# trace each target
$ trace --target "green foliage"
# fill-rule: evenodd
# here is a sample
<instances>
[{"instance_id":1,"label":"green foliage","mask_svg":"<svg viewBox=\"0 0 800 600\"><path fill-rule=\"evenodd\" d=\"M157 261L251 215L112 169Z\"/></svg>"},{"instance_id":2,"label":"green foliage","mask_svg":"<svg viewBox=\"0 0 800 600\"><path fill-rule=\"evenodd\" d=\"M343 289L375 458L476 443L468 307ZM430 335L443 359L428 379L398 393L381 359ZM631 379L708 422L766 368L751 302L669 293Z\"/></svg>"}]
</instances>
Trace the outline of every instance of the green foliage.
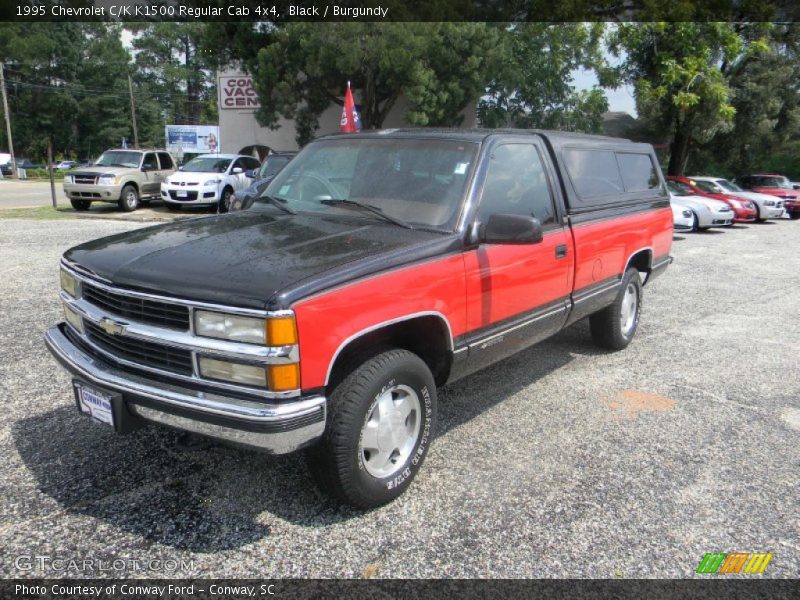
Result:
<instances>
[{"instance_id":1,"label":"green foliage","mask_svg":"<svg viewBox=\"0 0 800 600\"><path fill-rule=\"evenodd\" d=\"M602 24L591 25L568 23L553 25L542 23L527 23L505 29L499 49L500 57L496 74L488 86L486 95L479 102L478 113L481 124L487 127L549 128L573 131L596 132L600 130L602 113L608 110L607 98L599 87L578 92L572 84L572 74L576 69L583 68L601 70L603 66L600 44L603 28Z\"/></svg>"},{"instance_id":2,"label":"green foliage","mask_svg":"<svg viewBox=\"0 0 800 600\"><path fill-rule=\"evenodd\" d=\"M243 59L243 66L254 75L255 85L261 104L256 116L263 125L276 128L281 117L295 120L299 144L305 144L320 127L319 116L333 104L340 104L347 80L360 95L362 126L367 129L380 127L391 110L403 95L408 103L405 118L411 124L429 126L456 126L462 119L461 111L483 93L490 69L495 58L500 32L497 27L478 23L309 23L297 22L255 31L247 39L261 47L239 48L234 52Z\"/></svg>"}]
</instances>

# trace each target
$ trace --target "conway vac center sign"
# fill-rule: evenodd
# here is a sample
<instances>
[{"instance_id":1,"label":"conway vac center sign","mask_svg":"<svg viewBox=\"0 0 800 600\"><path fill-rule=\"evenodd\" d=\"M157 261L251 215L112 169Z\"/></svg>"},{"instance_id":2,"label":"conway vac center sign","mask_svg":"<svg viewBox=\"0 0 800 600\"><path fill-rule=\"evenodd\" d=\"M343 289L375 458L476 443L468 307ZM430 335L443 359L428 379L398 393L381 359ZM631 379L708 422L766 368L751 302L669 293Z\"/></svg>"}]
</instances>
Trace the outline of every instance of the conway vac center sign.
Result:
<instances>
[{"instance_id":1,"label":"conway vac center sign","mask_svg":"<svg viewBox=\"0 0 800 600\"><path fill-rule=\"evenodd\" d=\"M220 76L218 81L219 99L219 109L223 110L230 109L257 109L260 105L253 84L253 78L249 76Z\"/></svg>"}]
</instances>

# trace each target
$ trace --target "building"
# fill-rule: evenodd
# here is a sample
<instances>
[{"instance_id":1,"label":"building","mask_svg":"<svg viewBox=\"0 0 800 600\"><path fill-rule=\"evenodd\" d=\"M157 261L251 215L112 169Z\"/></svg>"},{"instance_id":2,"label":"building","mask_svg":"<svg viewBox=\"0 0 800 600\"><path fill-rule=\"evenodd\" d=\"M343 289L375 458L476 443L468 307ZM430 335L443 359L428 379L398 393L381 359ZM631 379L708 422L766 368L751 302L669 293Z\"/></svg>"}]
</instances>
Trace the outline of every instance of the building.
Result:
<instances>
[{"instance_id":1,"label":"building","mask_svg":"<svg viewBox=\"0 0 800 600\"><path fill-rule=\"evenodd\" d=\"M218 73L218 103L220 138L220 152L250 154L262 158L271 151L290 151L298 149L295 126L293 120L279 119L279 128L274 130L260 125L255 118L255 112L259 105L253 82L252 76L235 71L227 71ZM318 136L338 131L342 107L333 103L319 118ZM400 97L383 123L384 128L408 127L404 118L408 105L404 97ZM471 106L464 110L463 127L474 127L476 123L475 107ZM359 100L359 90L353 90L356 104ZM344 93L346 81L342 83L342 93Z\"/></svg>"}]
</instances>

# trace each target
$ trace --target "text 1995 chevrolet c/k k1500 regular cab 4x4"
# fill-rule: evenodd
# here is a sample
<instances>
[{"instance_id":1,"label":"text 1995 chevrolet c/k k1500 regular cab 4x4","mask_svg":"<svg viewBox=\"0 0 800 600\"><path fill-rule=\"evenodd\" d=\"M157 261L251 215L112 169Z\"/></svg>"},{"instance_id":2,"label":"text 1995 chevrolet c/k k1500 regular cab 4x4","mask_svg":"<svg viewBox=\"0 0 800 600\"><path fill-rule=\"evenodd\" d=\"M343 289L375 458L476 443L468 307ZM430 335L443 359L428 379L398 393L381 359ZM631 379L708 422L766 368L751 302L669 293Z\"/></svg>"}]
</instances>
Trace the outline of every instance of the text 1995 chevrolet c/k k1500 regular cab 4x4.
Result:
<instances>
[{"instance_id":1,"label":"text 1995 chevrolet c/k k1500 regular cab 4x4","mask_svg":"<svg viewBox=\"0 0 800 600\"><path fill-rule=\"evenodd\" d=\"M321 487L356 507L373 507L394 499L408 487L426 456L434 429L438 386L485 367L588 316L594 341L609 349L623 349L633 337L639 321L643 285L671 262L672 215L663 177L651 147L618 139L541 131L397 130L324 137L308 145L272 182L250 210L146 228L89 242L66 251L61 264L61 294L67 319L45 333L48 348L73 377L78 408L123 433L151 421L279 454L306 447L311 469Z\"/></svg>"}]
</instances>

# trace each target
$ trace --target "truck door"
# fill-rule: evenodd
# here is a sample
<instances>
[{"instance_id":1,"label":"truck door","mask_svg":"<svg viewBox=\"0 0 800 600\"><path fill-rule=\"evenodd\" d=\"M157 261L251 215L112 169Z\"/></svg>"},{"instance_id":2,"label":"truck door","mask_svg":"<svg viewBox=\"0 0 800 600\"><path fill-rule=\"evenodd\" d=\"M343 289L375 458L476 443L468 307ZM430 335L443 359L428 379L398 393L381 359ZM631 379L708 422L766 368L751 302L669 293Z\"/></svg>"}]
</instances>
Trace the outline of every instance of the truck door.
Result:
<instances>
[{"instance_id":1,"label":"truck door","mask_svg":"<svg viewBox=\"0 0 800 600\"><path fill-rule=\"evenodd\" d=\"M524 141L503 140L492 149L481 192L474 227L484 223L491 214L511 214L532 216L542 223L544 233L543 240L537 244L517 245L483 244L465 254L467 285L467 343L472 367L481 368L474 363L489 363L549 336L562 327L566 319L574 262L572 239L556 197L555 173L541 141L524 137Z\"/></svg>"},{"instance_id":2,"label":"truck door","mask_svg":"<svg viewBox=\"0 0 800 600\"><path fill-rule=\"evenodd\" d=\"M143 173L142 183L140 187L142 196L147 196L158 195L160 192L160 184L159 165L155 153L149 152L144 155L141 169Z\"/></svg>"}]
</instances>

